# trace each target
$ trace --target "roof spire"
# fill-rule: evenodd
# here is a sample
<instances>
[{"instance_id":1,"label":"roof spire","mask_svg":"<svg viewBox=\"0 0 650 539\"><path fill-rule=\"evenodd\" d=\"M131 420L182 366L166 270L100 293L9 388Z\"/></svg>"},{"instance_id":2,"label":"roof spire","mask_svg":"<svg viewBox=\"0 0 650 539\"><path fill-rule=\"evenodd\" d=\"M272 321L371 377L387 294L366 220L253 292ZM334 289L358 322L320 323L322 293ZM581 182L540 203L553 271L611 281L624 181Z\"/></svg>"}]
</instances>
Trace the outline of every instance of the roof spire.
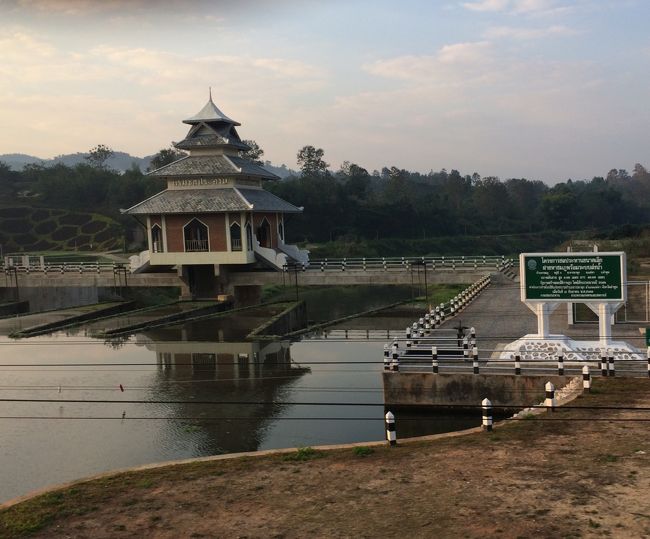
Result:
<instances>
[{"instance_id":1,"label":"roof spire","mask_svg":"<svg viewBox=\"0 0 650 539\"><path fill-rule=\"evenodd\" d=\"M240 123L233 120L228 117L216 106L212 100L211 85L209 88L209 99L205 106L195 115L183 121L185 123L192 125L207 121L219 121L229 123L236 126L242 125Z\"/></svg>"}]
</instances>

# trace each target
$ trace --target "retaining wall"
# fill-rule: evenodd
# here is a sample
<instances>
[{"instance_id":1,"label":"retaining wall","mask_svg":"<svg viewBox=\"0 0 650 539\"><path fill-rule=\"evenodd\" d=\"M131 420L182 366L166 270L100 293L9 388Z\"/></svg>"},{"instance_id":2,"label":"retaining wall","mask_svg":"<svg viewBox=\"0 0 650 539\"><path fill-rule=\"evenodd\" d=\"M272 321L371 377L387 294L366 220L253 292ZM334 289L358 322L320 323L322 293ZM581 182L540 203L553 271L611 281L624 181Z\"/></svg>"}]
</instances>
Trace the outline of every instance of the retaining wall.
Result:
<instances>
[{"instance_id":1,"label":"retaining wall","mask_svg":"<svg viewBox=\"0 0 650 539\"><path fill-rule=\"evenodd\" d=\"M384 402L387 407L436 405L440 406L461 407L477 407L484 398L489 398L495 408L516 405L530 406L542 402L545 395L544 385L550 380L557 388L563 387L571 380L572 376L554 376L462 374L445 374L397 372L383 372Z\"/></svg>"}]
</instances>

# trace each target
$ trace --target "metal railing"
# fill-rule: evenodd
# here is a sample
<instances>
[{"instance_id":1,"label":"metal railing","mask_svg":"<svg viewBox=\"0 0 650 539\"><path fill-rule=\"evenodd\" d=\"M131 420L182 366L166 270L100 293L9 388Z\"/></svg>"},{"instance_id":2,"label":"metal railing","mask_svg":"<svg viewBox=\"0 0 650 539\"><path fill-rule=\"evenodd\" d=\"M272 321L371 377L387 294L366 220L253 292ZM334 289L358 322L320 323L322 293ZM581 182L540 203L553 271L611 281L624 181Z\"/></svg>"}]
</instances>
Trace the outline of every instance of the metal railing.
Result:
<instances>
[{"instance_id":1,"label":"metal railing","mask_svg":"<svg viewBox=\"0 0 650 539\"><path fill-rule=\"evenodd\" d=\"M9 274L9 272L28 275L31 274L41 274L45 275L50 274L76 273L80 274L89 273L114 273L123 269L128 264L114 263L110 262L106 263L94 262L60 262L58 263L46 263L42 265L26 266L19 265L7 266L1 266L0 271L4 271L5 274Z\"/></svg>"},{"instance_id":2,"label":"metal railing","mask_svg":"<svg viewBox=\"0 0 650 539\"><path fill-rule=\"evenodd\" d=\"M204 240L185 240L185 252L208 252L208 239Z\"/></svg>"},{"instance_id":3,"label":"metal railing","mask_svg":"<svg viewBox=\"0 0 650 539\"><path fill-rule=\"evenodd\" d=\"M304 267L305 271L410 271L424 270L433 271L452 271L499 270L512 265L512 260L502 256L474 256L442 257L423 256L419 257L382 257L338 258L313 259Z\"/></svg>"}]
</instances>

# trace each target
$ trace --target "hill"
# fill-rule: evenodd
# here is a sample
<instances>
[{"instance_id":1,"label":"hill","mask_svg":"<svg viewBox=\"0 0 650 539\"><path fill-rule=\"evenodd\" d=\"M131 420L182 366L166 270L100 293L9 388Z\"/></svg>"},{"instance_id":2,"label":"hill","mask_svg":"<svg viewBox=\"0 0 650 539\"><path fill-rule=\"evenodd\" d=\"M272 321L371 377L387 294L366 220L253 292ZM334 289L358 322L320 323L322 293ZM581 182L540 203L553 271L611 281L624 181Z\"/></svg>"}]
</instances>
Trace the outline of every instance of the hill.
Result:
<instances>
[{"instance_id":1,"label":"hill","mask_svg":"<svg viewBox=\"0 0 650 539\"><path fill-rule=\"evenodd\" d=\"M34 164L49 165L63 164L72 167L78 164L87 162L85 159L88 153L77 152L72 154L65 154L57 156L51 159L45 159L25 154L0 154L0 162L4 162L8 165L15 171L22 171L26 165ZM154 156L153 155L142 157L133 156L125 152L115 151L113 155L108 159L106 164L110 168L119 172L124 172L132 167L134 163L143 171L146 170Z\"/></svg>"},{"instance_id":2,"label":"hill","mask_svg":"<svg viewBox=\"0 0 650 539\"><path fill-rule=\"evenodd\" d=\"M61 164L71 167L81 163L86 163L87 152L78 152L71 154L65 154L57 156L51 159L44 159L31 155L19 153L0 154L0 162L5 162L13 171L22 171L26 165L38 164L46 166L52 165ZM133 156L128 153L116 151L107 161L108 167L119 172L124 172L132 168L134 163L142 172L146 171L149 166L154 155L142 157ZM273 165L270 161L266 161L264 167L271 172L283 179L291 175L297 175L297 172L288 168L285 164L279 166Z\"/></svg>"}]
</instances>

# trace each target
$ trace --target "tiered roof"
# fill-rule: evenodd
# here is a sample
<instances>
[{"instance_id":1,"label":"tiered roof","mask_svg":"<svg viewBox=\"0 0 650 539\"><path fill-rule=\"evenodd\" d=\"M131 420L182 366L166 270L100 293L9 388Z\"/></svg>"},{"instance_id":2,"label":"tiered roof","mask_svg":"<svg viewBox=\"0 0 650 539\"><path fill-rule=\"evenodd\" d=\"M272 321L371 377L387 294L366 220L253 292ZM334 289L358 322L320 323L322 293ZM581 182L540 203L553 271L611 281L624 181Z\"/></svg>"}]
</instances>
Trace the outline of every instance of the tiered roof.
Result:
<instances>
[{"instance_id":1,"label":"tiered roof","mask_svg":"<svg viewBox=\"0 0 650 539\"><path fill-rule=\"evenodd\" d=\"M302 209L291 204L263 189L236 187L209 189L166 190L128 209L124 213L135 215L194 213L213 213L246 211L265 212L300 213Z\"/></svg>"},{"instance_id":2,"label":"tiered roof","mask_svg":"<svg viewBox=\"0 0 650 539\"><path fill-rule=\"evenodd\" d=\"M280 178L250 160L239 157L239 151L251 149L240 140L235 128L239 123L228 117L215 106L210 95L208 103L195 115L183 122L192 125L186 138L174 146L191 151L189 155L150 172L149 176L169 179L198 179L225 178L235 180L222 187L200 187L168 189L123 211L128 214L137 215L192 213L211 213L244 211L294 213L303 212L301 209L258 187L249 185L251 180L276 180ZM247 184L237 185L238 178L249 180Z\"/></svg>"}]
</instances>

